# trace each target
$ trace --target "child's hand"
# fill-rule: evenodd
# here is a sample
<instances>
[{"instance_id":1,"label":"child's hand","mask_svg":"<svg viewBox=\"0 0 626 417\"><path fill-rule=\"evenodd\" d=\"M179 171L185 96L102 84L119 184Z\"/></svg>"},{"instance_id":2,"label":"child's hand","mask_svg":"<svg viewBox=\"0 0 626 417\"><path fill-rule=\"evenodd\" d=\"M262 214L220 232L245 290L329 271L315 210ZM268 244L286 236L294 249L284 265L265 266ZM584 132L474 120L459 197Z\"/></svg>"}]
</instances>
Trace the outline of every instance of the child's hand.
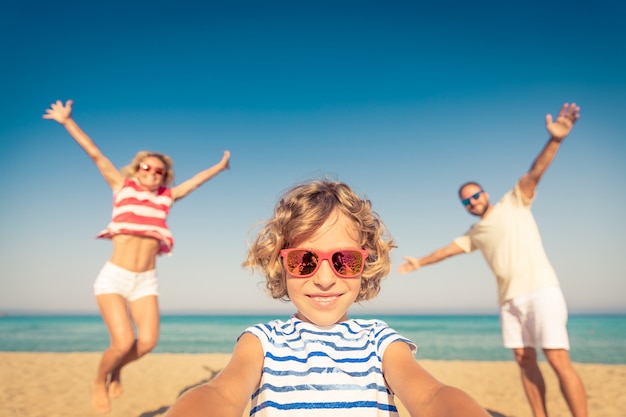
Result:
<instances>
[{"instance_id":1,"label":"child's hand","mask_svg":"<svg viewBox=\"0 0 626 417\"><path fill-rule=\"evenodd\" d=\"M61 124L64 124L71 119L72 106L73 102L72 100L68 100L64 106L61 100L57 100L56 103L51 104L51 108L46 110L46 114L42 116L45 119L49 119L54 120Z\"/></svg>"}]
</instances>

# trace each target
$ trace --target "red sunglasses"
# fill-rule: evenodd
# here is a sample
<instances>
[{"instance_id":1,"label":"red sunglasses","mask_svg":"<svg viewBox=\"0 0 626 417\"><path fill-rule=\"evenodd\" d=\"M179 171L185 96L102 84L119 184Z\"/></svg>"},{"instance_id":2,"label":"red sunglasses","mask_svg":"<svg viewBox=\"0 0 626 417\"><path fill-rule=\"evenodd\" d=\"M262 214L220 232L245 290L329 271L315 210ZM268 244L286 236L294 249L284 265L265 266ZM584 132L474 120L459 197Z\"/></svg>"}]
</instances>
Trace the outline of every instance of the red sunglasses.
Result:
<instances>
[{"instance_id":1,"label":"red sunglasses","mask_svg":"<svg viewBox=\"0 0 626 417\"><path fill-rule=\"evenodd\" d=\"M280 253L283 259L284 266L289 274L295 278L309 278L317 272L323 260L327 260L336 275L342 278L355 278L362 274L368 254L367 250L360 249L336 249L326 252L303 248L282 249Z\"/></svg>"},{"instance_id":2,"label":"red sunglasses","mask_svg":"<svg viewBox=\"0 0 626 417\"><path fill-rule=\"evenodd\" d=\"M147 163L143 163L139 165L139 168L144 171L148 172L152 171L155 175L164 175L166 171L165 170L164 168L153 167Z\"/></svg>"}]
</instances>

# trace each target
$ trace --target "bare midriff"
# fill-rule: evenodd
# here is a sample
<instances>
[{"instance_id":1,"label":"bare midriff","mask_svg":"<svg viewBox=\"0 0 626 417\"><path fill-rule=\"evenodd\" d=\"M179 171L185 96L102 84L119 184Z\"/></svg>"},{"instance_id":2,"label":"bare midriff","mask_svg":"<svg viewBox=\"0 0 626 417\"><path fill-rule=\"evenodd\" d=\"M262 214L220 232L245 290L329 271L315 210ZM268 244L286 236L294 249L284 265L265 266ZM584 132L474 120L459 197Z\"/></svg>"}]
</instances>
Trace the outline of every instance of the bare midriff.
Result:
<instances>
[{"instance_id":1,"label":"bare midriff","mask_svg":"<svg viewBox=\"0 0 626 417\"><path fill-rule=\"evenodd\" d=\"M156 265L156 257L158 253L160 245L159 240L150 237L124 234L117 235L112 238L113 246L113 252L109 262L126 270L134 272L143 272L155 269Z\"/></svg>"}]
</instances>

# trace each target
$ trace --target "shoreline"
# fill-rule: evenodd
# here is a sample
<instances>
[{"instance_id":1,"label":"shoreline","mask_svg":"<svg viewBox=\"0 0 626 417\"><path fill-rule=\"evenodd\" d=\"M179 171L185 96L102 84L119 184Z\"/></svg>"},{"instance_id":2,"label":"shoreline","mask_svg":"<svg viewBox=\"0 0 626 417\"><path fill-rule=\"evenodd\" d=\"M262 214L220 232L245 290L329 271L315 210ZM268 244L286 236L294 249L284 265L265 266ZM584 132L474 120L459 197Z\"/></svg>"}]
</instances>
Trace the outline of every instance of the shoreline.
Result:
<instances>
[{"instance_id":1,"label":"shoreline","mask_svg":"<svg viewBox=\"0 0 626 417\"><path fill-rule=\"evenodd\" d=\"M386 322L403 336L416 342L419 347L417 358L421 360L510 361L513 357L510 351L502 346L501 328L498 316L463 316L451 315L441 316L400 315L374 317ZM99 353L109 345L109 335L101 317L95 316L28 316L0 318L0 352L90 352ZM153 353L231 353L241 332L250 325L268 322L273 317L244 315L228 316L172 316L166 315L161 317L159 341ZM620 316L573 316L568 320L568 332L572 348L570 354L572 361L580 363L626 364L626 353L624 349L626 329L626 315ZM363 319L371 316L357 315Z\"/></svg>"},{"instance_id":2,"label":"shoreline","mask_svg":"<svg viewBox=\"0 0 626 417\"><path fill-rule=\"evenodd\" d=\"M75 417L102 416L91 407L91 386L101 353L60 353L0 352L0 417L23 417L54 416ZM162 417L179 395L190 388L208 381L226 365L232 354L185 354L152 353L125 368L122 377L124 395L112 401L112 411L106 416L117 417ZM532 417L520 381L517 366L513 361L455 361L419 360L420 364L442 382L462 389L470 394L495 417ZM623 388L626 384L626 365L587 364L573 363L587 388L589 416L623 417L626 404ZM551 417L570 416L553 372L543 361L540 365L546 382L548 410ZM409 417L405 409L399 403L400 417Z\"/></svg>"}]
</instances>

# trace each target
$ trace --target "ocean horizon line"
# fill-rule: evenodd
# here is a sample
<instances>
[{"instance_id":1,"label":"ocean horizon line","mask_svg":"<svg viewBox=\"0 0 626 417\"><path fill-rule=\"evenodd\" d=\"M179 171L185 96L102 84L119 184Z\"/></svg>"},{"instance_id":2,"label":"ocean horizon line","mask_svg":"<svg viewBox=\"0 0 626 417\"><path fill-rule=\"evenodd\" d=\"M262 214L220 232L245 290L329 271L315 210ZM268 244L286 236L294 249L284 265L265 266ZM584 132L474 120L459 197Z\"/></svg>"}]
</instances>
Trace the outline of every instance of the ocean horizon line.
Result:
<instances>
[{"instance_id":1,"label":"ocean horizon line","mask_svg":"<svg viewBox=\"0 0 626 417\"><path fill-rule=\"evenodd\" d=\"M348 312L349 317L403 316L411 317L412 316L438 316L442 317L451 316L498 316L498 310L465 310L451 311L433 310L413 311L409 312L405 311L384 311L376 310L373 311ZM164 317L169 316L210 316L239 317L260 316L264 317L275 316L285 317L285 315L289 316L295 313L295 310L261 311L210 310L183 310L174 309L170 310L161 310L160 315ZM26 310L8 309L4 310L0 309L0 318L5 317L34 316L101 316L97 310ZM626 310L582 310L568 313L570 317L577 316L626 316Z\"/></svg>"}]
</instances>

